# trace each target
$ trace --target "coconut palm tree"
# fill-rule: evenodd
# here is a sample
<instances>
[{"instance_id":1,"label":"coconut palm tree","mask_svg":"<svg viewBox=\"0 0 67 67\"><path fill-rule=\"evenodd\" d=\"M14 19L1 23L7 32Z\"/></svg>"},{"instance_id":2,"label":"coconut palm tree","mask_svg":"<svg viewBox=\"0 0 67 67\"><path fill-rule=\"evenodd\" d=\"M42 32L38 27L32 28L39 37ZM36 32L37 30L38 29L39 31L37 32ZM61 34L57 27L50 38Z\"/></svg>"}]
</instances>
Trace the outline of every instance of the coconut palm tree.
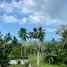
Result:
<instances>
[{"instance_id":1,"label":"coconut palm tree","mask_svg":"<svg viewBox=\"0 0 67 67\"><path fill-rule=\"evenodd\" d=\"M4 42L3 46L4 50L3 49L3 54L5 54L5 52L6 48L5 48L8 44L11 39L11 34L9 33L7 33L3 40L3 44Z\"/></svg>"},{"instance_id":2,"label":"coconut palm tree","mask_svg":"<svg viewBox=\"0 0 67 67\"><path fill-rule=\"evenodd\" d=\"M8 32L4 38L4 40L5 42L9 42L11 39L11 34Z\"/></svg>"},{"instance_id":3,"label":"coconut palm tree","mask_svg":"<svg viewBox=\"0 0 67 67\"><path fill-rule=\"evenodd\" d=\"M37 37L38 33L37 28L34 27L33 30L33 38L36 40L33 42L36 42Z\"/></svg>"},{"instance_id":4,"label":"coconut palm tree","mask_svg":"<svg viewBox=\"0 0 67 67\"><path fill-rule=\"evenodd\" d=\"M26 41L27 37L28 37L27 34L27 29L23 28L20 28L20 31L18 32L19 36L22 40L22 41Z\"/></svg>"},{"instance_id":5,"label":"coconut palm tree","mask_svg":"<svg viewBox=\"0 0 67 67\"><path fill-rule=\"evenodd\" d=\"M42 29L42 27L39 27L38 30L38 40L39 38L40 42L43 42L45 34L45 29Z\"/></svg>"},{"instance_id":6,"label":"coconut palm tree","mask_svg":"<svg viewBox=\"0 0 67 67\"><path fill-rule=\"evenodd\" d=\"M27 37L28 39L27 33L27 29L23 28L20 28L19 33L18 31L19 37L23 40L21 41L26 41ZM21 47L21 58L22 56L22 45Z\"/></svg>"},{"instance_id":7,"label":"coconut palm tree","mask_svg":"<svg viewBox=\"0 0 67 67\"><path fill-rule=\"evenodd\" d=\"M66 59L62 61L65 61L67 64L67 58L66 60L67 54L67 25L62 25L61 28L60 28L56 31L56 35L57 34L61 36L61 43L62 45L60 46L63 46L63 56L65 56L61 58L65 59L64 58Z\"/></svg>"},{"instance_id":8,"label":"coconut palm tree","mask_svg":"<svg viewBox=\"0 0 67 67\"><path fill-rule=\"evenodd\" d=\"M62 25L61 28L56 31L56 35L57 34L61 36L61 38L62 44L63 42L65 47L67 43L67 25Z\"/></svg>"},{"instance_id":9,"label":"coconut palm tree","mask_svg":"<svg viewBox=\"0 0 67 67\"><path fill-rule=\"evenodd\" d=\"M41 43L43 42L45 34L45 30L42 29L42 27L40 27L36 30L38 30L37 35L37 37ZM39 45L39 49L37 51L37 66L39 67L39 61L41 60L39 60L41 49L41 45Z\"/></svg>"},{"instance_id":10,"label":"coconut palm tree","mask_svg":"<svg viewBox=\"0 0 67 67\"><path fill-rule=\"evenodd\" d=\"M2 44L2 46L0 46L0 53L1 51L0 56L0 61L1 67L7 67L8 61L8 57L9 49L7 45L8 45L8 41L10 41L11 37L10 38L10 33L9 33L4 37L2 39L2 36L0 36L0 44Z\"/></svg>"},{"instance_id":11,"label":"coconut palm tree","mask_svg":"<svg viewBox=\"0 0 67 67\"><path fill-rule=\"evenodd\" d=\"M42 27L39 27L38 30L38 36L37 36L41 44L42 44L44 39L45 39L45 29L42 29ZM41 51L41 45L39 46L40 48L40 53Z\"/></svg>"}]
</instances>

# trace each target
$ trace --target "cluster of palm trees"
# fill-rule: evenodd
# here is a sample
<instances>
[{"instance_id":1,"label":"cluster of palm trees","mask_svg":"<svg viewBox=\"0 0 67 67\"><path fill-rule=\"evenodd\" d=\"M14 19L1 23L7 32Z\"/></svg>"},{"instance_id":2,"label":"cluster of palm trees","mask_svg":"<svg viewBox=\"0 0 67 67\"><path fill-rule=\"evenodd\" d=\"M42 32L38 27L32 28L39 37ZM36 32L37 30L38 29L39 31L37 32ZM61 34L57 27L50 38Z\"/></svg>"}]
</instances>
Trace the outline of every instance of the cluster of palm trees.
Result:
<instances>
[{"instance_id":1,"label":"cluster of palm trees","mask_svg":"<svg viewBox=\"0 0 67 67\"><path fill-rule=\"evenodd\" d=\"M8 61L10 60L9 55L10 54L13 47L19 44L17 38L14 36L13 38L12 35L8 32L4 37L3 35L0 31L0 63L1 67L7 67Z\"/></svg>"},{"instance_id":2,"label":"cluster of palm trees","mask_svg":"<svg viewBox=\"0 0 67 67\"><path fill-rule=\"evenodd\" d=\"M21 51L21 58L23 54L22 53L23 53L23 49L25 50L25 48L23 47L24 46L24 44L21 45L21 43L18 42L17 38L15 36L14 37L10 33L7 33L4 37L0 31L0 65L1 65L1 67L4 67L4 63L7 64L6 60L7 61L8 55L10 57L15 54L14 53L16 53L15 51L18 50ZM18 32L19 36L22 39L23 42L22 43L24 43L27 39L31 39L31 38L36 40L36 39L39 39L40 41L43 42L44 39L44 35L45 35L45 30L42 29L42 27L39 27L39 28L33 28L33 32L27 32L27 29L26 28L22 28L19 30L19 32ZM18 48L15 49L15 46L19 45L19 47L21 47L21 49L20 50ZM11 53L13 55L10 56L9 54ZM18 57L19 55L14 57ZM19 53L19 52L16 52ZM14 49L13 48L14 47ZM25 53L25 51L24 52ZM22 49L23 48L23 49ZM15 49L15 50L14 49Z\"/></svg>"},{"instance_id":3,"label":"cluster of palm trees","mask_svg":"<svg viewBox=\"0 0 67 67\"><path fill-rule=\"evenodd\" d=\"M21 28L18 34L19 34L19 37L21 37L22 41L26 41L27 38L33 39L32 38L36 40L37 39L38 39L42 42L43 42L45 34L45 30L41 29L43 28L41 27L37 28L33 28L33 31L27 32L27 29L23 28Z\"/></svg>"},{"instance_id":4,"label":"cluster of palm trees","mask_svg":"<svg viewBox=\"0 0 67 67\"><path fill-rule=\"evenodd\" d=\"M53 39L52 40L51 42L47 43L47 44L44 49L43 52L44 59L50 64L51 63L58 63L58 62L62 64L62 63L67 64L67 25L62 25L60 29L57 29L56 34L60 35L61 37L59 42L58 40L58 42Z\"/></svg>"},{"instance_id":5,"label":"cluster of palm trees","mask_svg":"<svg viewBox=\"0 0 67 67\"><path fill-rule=\"evenodd\" d=\"M45 30L41 29L43 28L41 27L37 28L33 28L33 31L30 31L28 34L27 29L23 28L21 28L18 34L19 34L19 37L23 40L21 41L26 41L27 38L34 39L35 39L35 43L37 38L38 39L39 39L40 42L43 42L45 35ZM37 51L38 55L37 53L38 57L37 62L37 66L39 67L39 51L40 53L39 48ZM22 45L21 47L21 58L22 56Z\"/></svg>"},{"instance_id":6,"label":"cluster of palm trees","mask_svg":"<svg viewBox=\"0 0 67 67\"><path fill-rule=\"evenodd\" d=\"M4 67L4 64L7 64L8 58L7 60L8 56L7 54L10 52L10 48L7 44L7 42L8 44L11 39L11 37L10 33L7 33L6 36L3 37L3 36L0 31L0 61L1 67Z\"/></svg>"},{"instance_id":7,"label":"cluster of palm trees","mask_svg":"<svg viewBox=\"0 0 67 67\"><path fill-rule=\"evenodd\" d=\"M35 43L38 38L40 42L43 42L45 35L45 30L42 29L42 27L38 27L40 28L33 28L33 31L27 32L27 29L23 28L20 29L19 33L18 33L20 38L21 38L23 42L26 41L27 37L29 39L35 39ZM21 57L22 55L22 45L21 47Z\"/></svg>"},{"instance_id":8,"label":"cluster of palm trees","mask_svg":"<svg viewBox=\"0 0 67 67\"><path fill-rule=\"evenodd\" d=\"M20 28L20 30L18 32L20 39L21 37L22 43L20 43L16 37L11 35L12 34L8 33L7 33L4 37L0 31L0 63L1 67L7 67L3 65L7 64L7 62L11 59L15 59L19 58L17 59L21 58L25 59L27 54L31 53L32 55L34 52L34 55L37 55L37 66L39 67L40 61L40 56L50 64L50 63L54 63L61 62L67 64L67 60L66 62L67 58L67 25L62 25L61 28L56 31L56 35L57 33L60 37L61 35L60 41L58 41L58 42L53 39L52 40L51 42L45 43L44 42L46 32L45 29L44 29L41 27L35 28L37 27L33 28L33 30L29 32L26 28ZM26 47L24 47L28 45L24 45L27 40L31 40L30 44L31 44L30 46ZM32 42L33 43L34 45L33 47ZM44 44L43 45L43 46L40 45ZM36 50L35 48L36 46ZM34 43L33 42L34 41Z\"/></svg>"}]
</instances>

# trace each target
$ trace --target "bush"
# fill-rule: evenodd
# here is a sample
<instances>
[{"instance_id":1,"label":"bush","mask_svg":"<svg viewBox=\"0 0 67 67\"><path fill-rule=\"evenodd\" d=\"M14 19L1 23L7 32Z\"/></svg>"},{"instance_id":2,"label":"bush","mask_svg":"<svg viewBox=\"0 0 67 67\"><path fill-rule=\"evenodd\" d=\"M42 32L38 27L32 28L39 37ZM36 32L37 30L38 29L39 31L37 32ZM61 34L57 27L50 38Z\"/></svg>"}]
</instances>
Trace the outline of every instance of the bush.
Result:
<instances>
[{"instance_id":1,"label":"bush","mask_svg":"<svg viewBox=\"0 0 67 67\"><path fill-rule=\"evenodd\" d=\"M67 67L65 64L61 64L61 65L58 66L60 67Z\"/></svg>"},{"instance_id":2,"label":"bush","mask_svg":"<svg viewBox=\"0 0 67 67\"><path fill-rule=\"evenodd\" d=\"M28 59L28 56L22 56L21 59Z\"/></svg>"}]
</instances>

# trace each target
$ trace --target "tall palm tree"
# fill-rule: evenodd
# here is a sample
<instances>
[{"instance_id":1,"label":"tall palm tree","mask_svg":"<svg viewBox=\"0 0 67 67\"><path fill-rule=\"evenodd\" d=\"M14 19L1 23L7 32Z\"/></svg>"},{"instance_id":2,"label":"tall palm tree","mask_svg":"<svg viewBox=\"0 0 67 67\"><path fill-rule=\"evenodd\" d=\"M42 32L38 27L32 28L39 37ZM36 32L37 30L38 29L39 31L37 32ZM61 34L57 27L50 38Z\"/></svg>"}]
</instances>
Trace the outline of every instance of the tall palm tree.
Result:
<instances>
[{"instance_id":1,"label":"tall palm tree","mask_svg":"<svg viewBox=\"0 0 67 67\"><path fill-rule=\"evenodd\" d=\"M33 32L33 38L34 40L35 38L34 43L36 43L36 39L37 39L38 32L36 27L34 27L33 30L32 34Z\"/></svg>"},{"instance_id":2,"label":"tall palm tree","mask_svg":"<svg viewBox=\"0 0 67 67\"><path fill-rule=\"evenodd\" d=\"M26 41L27 35L27 29L23 28L20 28L20 31L18 32L19 36L22 40L22 41Z\"/></svg>"},{"instance_id":3,"label":"tall palm tree","mask_svg":"<svg viewBox=\"0 0 67 67\"><path fill-rule=\"evenodd\" d=\"M42 29L42 27L39 27L38 30L38 40L39 38L40 42L43 42L45 34L45 29Z\"/></svg>"},{"instance_id":4,"label":"tall palm tree","mask_svg":"<svg viewBox=\"0 0 67 67\"><path fill-rule=\"evenodd\" d=\"M11 39L11 34L8 32L4 38L4 40L5 42L9 42Z\"/></svg>"},{"instance_id":5,"label":"tall palm tree","mask_svg":"<svg viewBox=\"0 0 67 67\"><path fill-rule=\"evenodd\" d=\"M21 41L26 41L27 37L28 39L27 33L27 29L23 28L20 28L19 33L18 31L19 37L23 40ZM22 56L22 45L21 47L21 58Z\"/></svg>"},{"instance_id":6,"label":"tall palm tree","mask_svg":"<svg viewBox=\"0 0 67 67\"><path fill-rule=\"evenodd\" d=\"M45 30L42 29L42 27L40 27L36 30L38 30L37 35L37 37L41 43L43 42L45 34ZM37 63L38 67L39 67L39 60L40 62L39 58L41 50L41 46L39 44L39 49L37 53Z\"/></svg>"},{"instance_id":7,"label":"tall palm tree","mask_svg":"<svg viewBox=\"0 0 67 67\"><path fill-rule=\"evenodd\" d=\"M9 33L8 32L4 38L3 42L4 42L3 46L4 50L3 51L4 53L2 54L6 54L5 53L6 48L5 48L8 44L11 39L11 34Z\"/></svg>"},{"instance_id":8,"label":"tall palm tree","mask_svg":"<svg viewBox=\"0 0 67 67\"><path fill-rule=\"evenodd\" d=\"M42 44L44 39L45 39L45 29L42 29L42 27L39 27L38 30L38 38L41 44ZM41 47L42 49L41 45L39 45L40 49L40 53L41 51Z\"/></svg>"},{"instance_id":9,"label":"tall palm tree","mask_svg":"<svg viewBox=\"0 0 67 67\"><path fill-rule=\"evenodd\" d=\"M8 45L8 41L10 41L11 37L10 33L7 33L6 36L2 38L2 36L0 35L0 44L2 44L2 47L0 48L1 55L0 56L2 57L0 58L0 64L1 64L1 67L6 67L6 66L3 66L8 63L8 52L9 52L9 49L7 45ZM0 33L1 34L1 33Z\"/></svg>"},{"instance_id":10,"label":"tall palm tree","mask_svg":"<svg viewBox=\"0 0 67 67\"><path fill-rule=\"evenodd\" d=\"M62 25L61 28L56 31L56 35L57 34L61 36L61 40L64 44L64 47L67 43L67 25Z\"/></svg>"},{"instance_id":11,"label":"tall palm tree","mask_svg":"<svg viewBox=\"0 0 67 67\"><path fill-rule=\"evenodd\" d=\"M33 30L33 38L36 39L37 37L37 28L34 27Z\"/></svg>"},{"instance_id":12,"label":"tall palm tree","mask_svg":"<svg viewBox=\"0 0 67 67\"><path fill-rule=\"evenodd\" d=\"M67 25L62 25L61 28L58 29L58 30L56 31L56 34L60 35L61 36L61 40L60 41L61 41L61 45L63 49L62 49L64 54L63 55L65 59L64 61L67 60L66 57L67 57ZM61 56L62 56L62 55ZM62 58L63 58L63 57Z\"/></svg>"},{"instance_id":13,"label":"tall palm tree","mask_svg":"<svg viewBox=\"0 0 67 67\"><path fill-rule=\"evenodd\" d=\"M36 43L36 39L38 39L37 34L38 36L38 31L36 27L34 27L33 30L32 35L33 33L32 37L33 35L33 39L35 39L34 42L35 45ZM36 49L36 48L35 47L35 49ZM36 52L36 51L35 50L35 52Z\"/></svg>"}]
</instances>

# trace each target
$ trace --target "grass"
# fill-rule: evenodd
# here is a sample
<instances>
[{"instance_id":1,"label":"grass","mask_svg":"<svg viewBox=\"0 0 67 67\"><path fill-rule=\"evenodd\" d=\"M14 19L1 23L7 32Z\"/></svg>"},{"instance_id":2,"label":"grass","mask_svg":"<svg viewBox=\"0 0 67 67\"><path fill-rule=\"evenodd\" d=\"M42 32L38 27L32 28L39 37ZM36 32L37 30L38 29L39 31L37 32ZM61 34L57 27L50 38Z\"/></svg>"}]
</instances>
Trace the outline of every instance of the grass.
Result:
<instances>
[{"instance_id":1,"label":"grass","mask_svg":"<svg viewBox=\"0 0 67 67\"><path fill-rule=\"evenodd\" d=\"M36 62L37 57L34 55L29 55L29 59L30 63L32 66L33 67L37 67L37 63L36 65L37 60ZM59 67L56 65L54 65L46 63L40 58L40 67Z\"/></svg>"},{"instance_id":2,"label":"grass","mask_svg":"<svg viewBox=\"0 0 67 67\"><path fill-rule=\"evenodd\" d=\"M23 67L23 65L9 65L9 67Z\"/></svg>"},{"instance_id":3,"label":"grass","mask_svg":"<svg viewBox=\"0 0 67 67\"><path fill-rule=\"evenodd\" d=\"M42 63L40 66L41 67L57 67L59 66L47 64ZM11 65L8 67L23 67L25 66L19 65ZM32 67L37 67L36 64L32 64Z\"/></svg>"},{"instance_id":4,"label":"grass","mask_svg":"<svg viewBox=\"0 0 67 67\"><path fill-rule=\"evenodd\" d=\"M40 67L59 67L57 65L47 64L49 63L40 62ZM37 66L36 62L31 62L30 65L31 63L32 67L37 67Z\"/></svg>"},{"instance_id":5,"label":"grass","mask_svg":"<svg viewBox=\"0 0 67 67\"><path fill-rule=\"evenodd\" d=\"M36 61L37 63L36 58L38 58L34 55L29 55L29 63L30 63L32 67L37 67ZM46 63L44 63L44 60L43 62L41 58L40 57L41 62L40 60L40 67L59 67L59 66ZM25 67L22 65L9 65L9 67Z\"/></svg>"},{"instance_id":6,"label":"grass","mask_svg":"<svg viewBox=\"0 0 67 67\"><path fill-rule=\"evenodd\" d=\"M42 62L40 67L59 67L56 65L54 65L43 63Z\"/></svg>"}]
</instances>

